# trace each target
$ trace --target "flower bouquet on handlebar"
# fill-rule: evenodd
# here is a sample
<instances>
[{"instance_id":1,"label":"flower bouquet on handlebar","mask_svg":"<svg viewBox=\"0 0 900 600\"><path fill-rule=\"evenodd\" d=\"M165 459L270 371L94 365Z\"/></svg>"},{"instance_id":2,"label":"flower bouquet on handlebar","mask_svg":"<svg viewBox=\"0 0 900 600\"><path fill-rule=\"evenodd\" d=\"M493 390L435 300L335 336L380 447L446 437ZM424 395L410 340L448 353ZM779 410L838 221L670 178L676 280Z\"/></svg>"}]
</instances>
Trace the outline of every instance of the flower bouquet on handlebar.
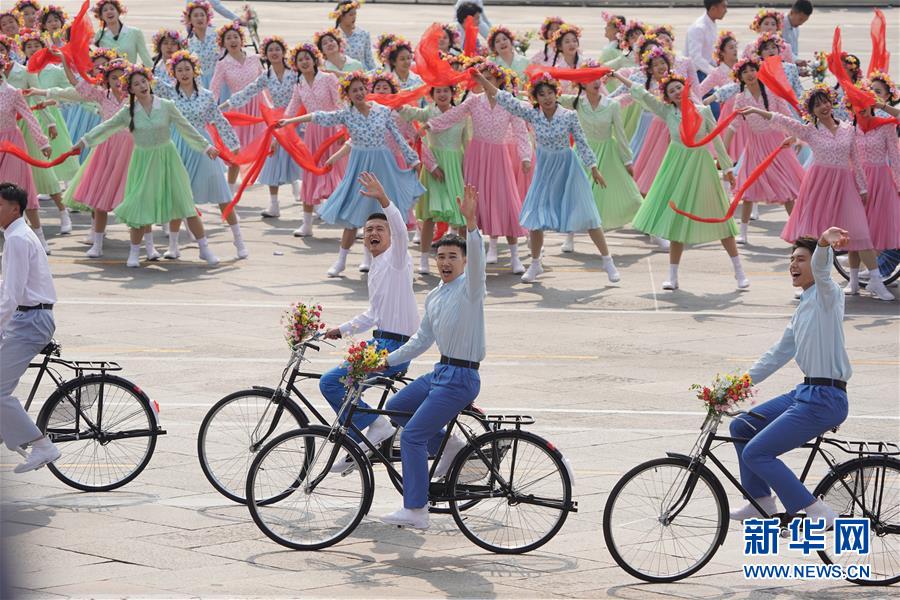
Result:
<instances>
[{"instance_id":1,"label":"flower bouquet on handlebar","mask_svg":"<svg viewBox=\"0 0 900 600\"><path fill-rule=\"evenodd\" d=\"M306 304L299 302L292 305L290 309L286 311L282 317L282 324L284 328L284 335L290 349L294 352L301 348L303 344L325 329L326 325L321 319L323 308L321 304Z\"/></svg>"},{"instance_id":2,"label":"flower bouquet on handlebar","mask_svg":"<svg viewBox=\"0 0 900 600\"><path fill-rule=\"evenodd\" d=\"M350 344L345 359L345 366L347 373L341 381L347 386L359 388L362 381L366 379L371 373L381 370L385 359L388 355L388 351L384 349L379 350L375 344L370 344L365 341Z\"/></svg>"},{"instance_id":3,"label":"flower bouquet on handlebar","mask_svg":"<svg viewBox=\"0 0 900 600\"><path fill-rule=\"evenodd\" d=\"M706 386L699 384L692 385L690 389L697 392L697 398L704 402L708 416L718 416L734 412L740 404L751 398L755 393L749 373L739 374L717 374L711 385Z\"/></svg>"}]
</instances>

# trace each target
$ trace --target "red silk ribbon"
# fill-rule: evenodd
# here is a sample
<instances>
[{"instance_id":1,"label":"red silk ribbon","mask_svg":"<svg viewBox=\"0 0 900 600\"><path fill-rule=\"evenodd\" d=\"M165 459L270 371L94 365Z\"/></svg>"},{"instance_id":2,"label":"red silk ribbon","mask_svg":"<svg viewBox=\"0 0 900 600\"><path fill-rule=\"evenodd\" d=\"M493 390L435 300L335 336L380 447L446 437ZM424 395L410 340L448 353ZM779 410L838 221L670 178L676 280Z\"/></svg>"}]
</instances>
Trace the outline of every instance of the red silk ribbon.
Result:
<instances>
[{"instance_id":1,"label":"red silk ribbon","mask_svg":"<svg viewBox=\"0 0 900 600\"><path fill-rule=\"evenodd\" d=\"M474 57L477 53L477 44L478 28L475 24L473 16L467 16L464 22L464 27L465 39L464 43L463 54L469 57Z\"/></svg>"},{"instance_id":2,"label":"red silk ribbon","mask_svg":"<svg viewBox=\"0 0 900 600\"><path fill-rule=\"evenodd\" d=\"M23 149L15 145L10 141L0 142L0 153L8 153L25 162L31 166L39 168L52 168L62 163L69 158L80 154L80 148L74 148L58 156L57 158L50 161L43 161L33 158Z\"/></svg>"},{"instance_id":3,"label":"red silk ribbon","mask_svg":"<svg viewBox=\"0 0 900 600\"><path fill-rule=\"evenodd\" d=\"M94 33L90 20L86 15L89 5L89 1L85 0L69 29L69 41L61 47L60 51L65 58L68 65L87 81L93 83L100 83L100 78L91 77L90 72L93 68L93 63L90 58L89 46ZM57 64L61 62L59 58L50 53L48 48L43 48L35 53L28 61L27 70L32 73L38 73L49 64L53 63Z\"/></svg>"},{"instance_id":4,"label":"red silk ribbon","mask_svg":"<svg viewBox=\"0 0 900 600\"><path fill-rule=\"evenodd\" d=\"M870 35L872 43L872 54L867 73L868 76L874 71L889 72L890 54L887 49L886 44L886 21L884 13L880 9L874 8L875 15L870 26Z\"/></svg>"},{"instance_id":5,"label":"red silk ribbon","mask_svg":"<svg viewBox=\"0 0 900 600\"><path fill-rule=\"evenodd\" d=\"M764 60L758 72L758 77L761 82L776 95L788 102L798 114L801 112L800 106L795 94L790 84L787 79L780 56L770 56Z\"/></svg>"},{"instance_id":6,"label":"red silk ribbon","mask_svg":"<svg viewBox=\"0 0 900 600\"><path fill-rule=\"evenodd\" d=\"M459 84L469 80L469 75L465 72L458 72L454 70L450 63L440 57L439 41L444 31L439 24L435 23L427 28L415 49L415 70L425 83L433 87L447 87Z\"/></svg>"},{"instance_id":7,"label":"red silk ribbon","mask_svg":"<svg viewBox=\"0 0 900 600\"><path fill-rule=\"evenodd\" d=\"M533 64L526 67L525 73L532 82L543 74L547 74L555 79L569 81L582 84L586 84L602 78L612 72L612 68L604 67L576 68L560 68Z\"/></svg>"},{"instance_id":8,"label":"red silk ribbon","mask_svg":"<svg viewBox=\"0 0 900 600\"><path fill-rule=\"evenodd\" d=\"M709 143L730 125L739 113L733 112L727 117L721 120L711 132L700 140L696 140L696 136L699 132L702 125L703 119L693 102L690 92L690 82L686 80L682 94L680 105L682 118L679 130L681 141L686 147L693 148L704 146Z\"/></svg>"}]
</instances>

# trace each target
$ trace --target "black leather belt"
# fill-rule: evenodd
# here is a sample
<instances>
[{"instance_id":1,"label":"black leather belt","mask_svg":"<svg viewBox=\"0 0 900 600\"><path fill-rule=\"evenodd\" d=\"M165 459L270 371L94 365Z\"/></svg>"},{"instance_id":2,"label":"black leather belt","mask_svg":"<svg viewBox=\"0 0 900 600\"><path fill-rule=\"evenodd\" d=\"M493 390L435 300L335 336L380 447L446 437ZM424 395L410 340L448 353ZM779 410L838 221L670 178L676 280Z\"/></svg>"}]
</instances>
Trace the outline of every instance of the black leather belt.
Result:
<instances>
[{"instance_id":1,"label":"black leather belt","mask_svg":"<svg viewBox=\"0 0 900 600\"><path fill-rule=\"evenodd\" d=\"M845 381L827 378L814 378L804 377L804 385L814 385L835 387L846 392L847 384Z\"/></svg>"},{"instance_id":2,"label":"black leather belt","mask_svg":"<svg viewBox=\"0 0 900 600\"><path fill-rule=\"evenodd\" d=\"M387 339L404 343L410 339L410 336L406 336L382 330L375 330L373 333L373 338Z\"/></svg>"},{"instance_id":3,"label":"black leather belt","mask_svg":"<svg viewBox=\"0 0 900 600\"><path fill-rule=\"evenodd\" d=\"M439 362L441 364L465 368L469 368L475 370L479 370L480 363L475 361L470 361L452 358L442 355Z\"/></svg>"},{"instance_id":4,"label":"black leather belt","mask_svg":"<svg viewBox=\"0 0 900 600\"><path fill-rule=\"evenodd\" d=\"M39 304L32 306L17 306L17 311L22 312L28 312L34 310L53 310L53 304Z\"/></svg>"}]
</instances>

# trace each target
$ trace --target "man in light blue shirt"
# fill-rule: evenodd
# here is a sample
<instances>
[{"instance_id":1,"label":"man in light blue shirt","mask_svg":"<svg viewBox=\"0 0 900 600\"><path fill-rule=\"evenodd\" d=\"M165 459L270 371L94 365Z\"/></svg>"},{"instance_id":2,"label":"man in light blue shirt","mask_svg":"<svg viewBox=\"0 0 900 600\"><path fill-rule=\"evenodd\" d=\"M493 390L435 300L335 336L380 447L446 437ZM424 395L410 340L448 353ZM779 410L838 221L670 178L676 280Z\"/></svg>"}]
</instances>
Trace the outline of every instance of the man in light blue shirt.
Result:
<instances>
[{"instance_id":1,"label":"man in light blue shirt","mask_svg":"<svg viewBox=\"0 0 900 600\"><path fill-rule=\"evenodd\" d=\"M742 486L769 516L776 512L775 498L770 494L773 488L789 515L804 511L810 519L825 519L827 529L833 524L837 514L821 500L816 500L794 473L777 457L842 424L848 413L846 383L853 372L845 348L843 328L844 292L831 278L833 250L845 248L850 238L845 230L833 227L824 232L818 241L811 238L800 238L794 244L790 265L792 284L803 289L798 306L780 341L767 351L749 370L752 383L757 385L794 358L804 375L804 382L790 392L754 408L752 412L762 416L744 415L731 422L731 436L750 440L736 443ZM730 513L733 520L742 520L761 516L752 503Z\"/></svg>"},{"instance_id":2,"label":"man in light blue shirt","mask_svg":"<svg viewBox=\"0 0 900 600\"><path fill-rule=\"evenodd\" d=\"M444 433L443 428L476 398L480 389L479 366L485 355L484 299L486 291L485 260L482 237L476 226L477 191L471 186L466 186L463 200L457 199L467 227L467 239L452 234L443 236L435 245L437 268L442 281L425 299L425 313L417 332L402 346L388 355L384 367L405 363L420 355L436 343L442 357L432 372L420 377L397 393L387 404L387 410L414 413L411 417L391 417L404 428L401 434L401 455L403 478L403 508L380 518L384 523L426 529L429 523L428 502L429 480L428 457L439 450ZM443 476L464 444L460 438L452 435L434 472L435 479Z\"/></svg>"},{"instance_id":3,"label":"man in light blue shirt","mask_svg":"<svg viewBox=\"0 0 900 600\"><path fill-rule=\"evenodd\" d=\"M789 12L784 16L782 36L784 40L791 48L794 62L800 62L804 63L807 61L799 61L799 27L806 23L813 11L813 6L810 0L796 0Z\"/></svg>"}]
</instances>

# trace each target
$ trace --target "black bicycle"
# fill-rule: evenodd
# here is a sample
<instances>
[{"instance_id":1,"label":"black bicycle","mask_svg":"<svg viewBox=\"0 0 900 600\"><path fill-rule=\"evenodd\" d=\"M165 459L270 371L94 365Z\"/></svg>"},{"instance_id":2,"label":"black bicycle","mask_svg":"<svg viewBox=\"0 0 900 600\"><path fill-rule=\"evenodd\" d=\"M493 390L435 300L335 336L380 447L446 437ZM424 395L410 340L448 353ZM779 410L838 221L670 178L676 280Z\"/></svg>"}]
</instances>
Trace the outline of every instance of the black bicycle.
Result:
<instances>
[{"instance_id":1,"label":"black bicycle","mask_svg":"<svg viewBox=\"0 0 900 600\"><path fill-rule=\"evenodd\" d=\"M689 455L667 452L667 457L651 460L635 467L623 476L614 487L605 505L603 531L608 550L620 567L633 576L649 582L673 582L692 575L710 561L725 539L729 522L728 500L723 485L706 463L710 461L743 496L752 497L712 451L719 446L748 440L716 434L724 415L711 415L706 418L699 437ZM845 553L836 556L831 550L818 551L819 558L827 564L854 565L867 562L871 568L871 579L848 580L861 585L891 585L900 579L900 446L887 442L846 441L821 436L801 447L811 449L800 479L805 480L816 457L822 457L830 469L813 492L842 517L871 519L870 552L866 557ZM767 518L780 517L782 531L786 536L788 525L795 516L782 513L769 515L751 498L751 503ZM832 449L852 455L851 459L839 463L834 457ZM747 414L763 421L765 417L751 411L726 415Z\"/></svg>"},{"instance_id":2,"label":"black bicycle","mask_svg":"<svg viewBox=\"0 0 900 600\"><path fill-rule=\"evenodd\" d=\"M467 538L484 549L499 553L524 553L542 546L560 530L570 512L577 512L577 503L572 500L572 474L561 453L548 441L521 428L535 421L526 415L487 415L478 423L487 422L491 430L483 433L454 419L448 426L430 471L429 503L446 504L457 525ZM373 463L383 463L402 494L402 475L395 467L395 461L370 442L351 420L356 412L408 418L412 413L359 407L359 401L365 388L390 384L378 376L348 390L340 417L329 427L313 425L281 434L262 448L252 463L246 481L246 502L255 523L272 541L296 550L315 550L334 545L352 533L370 509L375 490ZM435 481L435 469L454 430L463 434L467 444L457 453L446 476ZM340 472L332 472L332 464L349 456L350 464ZM351 430L362 440L359 444L348 437Z\"/></svg>"},{"instance_id":3,"label":"black bicycle","mask_svg":"<svg viewBox=\"0 0 900 600\"><path fill-rule=\"evenodd\" d=\"M83 491L108 491L121 487L136 478L148 464L153 454L158 436L167 433L159 424L158 404L134 383L111 373L122 369L118 363L109 361L76 361L61 359L61 345L54 340L41 350L42 359L28 366L39 370L24 407L28 411L45 373L58 387L44 403L36 421L36 426L61 448L62 457L48 465L49 470L65 484ZM62 367L74 371L75 378L66 380L55 367Z\"/></svg>"},{"instance_id":4,"label":"black bicycle","mask_svg":"<svg viewBox=\"0 0 900 600\"><path fill-rule=\"evenodd\" d=\"M887 265L882 271L889 273L883 276L883 281L885 285L889 285L896 281L900 276L900 249L882 251L878 257L878 266ZM844 280L849 280L849 265L847 251L837 251L834 255L833 263L836 271L841 275ZM865 288L868 282L868 275L860 275L860 287Z\"/></svg>"},{"instance_id":5,"label":"black bicycle","mask_svg":"<svg viewBox=\"0 0 900 600\"><path fill-rule=\"evenodd\" d=\"M312 419L325 426L332 424L315 407L299 388L304 381L321 379L321 374L301 370L303 363L309 361L305 353L310 350L320 351L320 343L328 343L319 335L298 346L291 354L276 388L256 386L230 394L213 405L202 421L197 440L198 457L204 474L212 486L228 499L241 504L246 503L245 491L247 472L255 456L266 442L283 433L308 426ZM381 377L378 384L368 387L380 391L377 407L382 408L390 396L412 380L402 372L390 377ZM473 408L460 418L483 431L488 430L478 409ZM385 452L399 457L399 431L382 445ZM396 486L400 481L392 478ZM435 507L439 512L443 507Z\"/></svg>"}]
</instances>

